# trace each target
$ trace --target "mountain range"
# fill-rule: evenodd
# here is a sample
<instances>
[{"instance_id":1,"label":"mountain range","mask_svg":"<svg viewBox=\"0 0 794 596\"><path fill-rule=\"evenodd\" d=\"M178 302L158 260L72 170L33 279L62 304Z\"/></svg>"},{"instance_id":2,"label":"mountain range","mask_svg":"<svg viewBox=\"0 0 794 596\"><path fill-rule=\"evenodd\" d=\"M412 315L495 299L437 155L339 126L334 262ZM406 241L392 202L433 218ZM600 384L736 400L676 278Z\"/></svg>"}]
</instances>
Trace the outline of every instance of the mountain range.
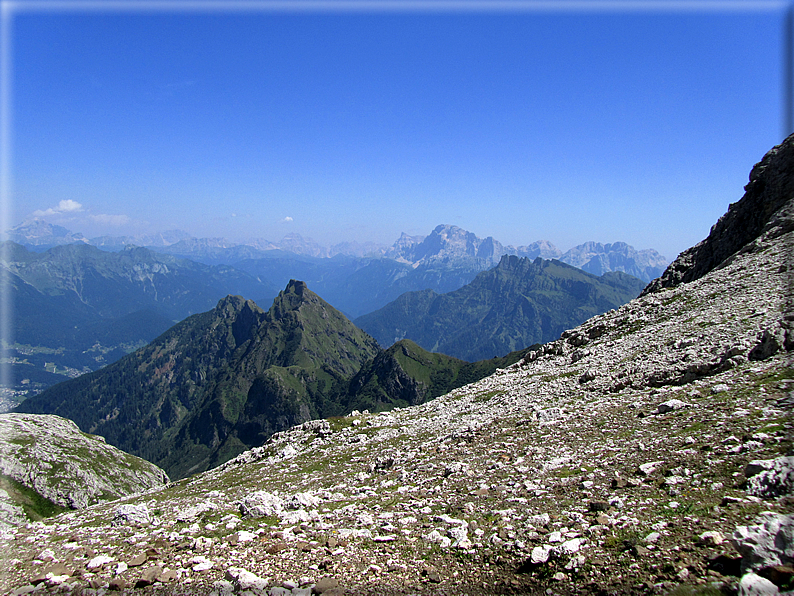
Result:
<instances>
[{"instance_id":1,"label":"mountain range","mask_svg":"<svg viewBox=\"0 0 794 596\"><path fill-rule=\"evenodd\" d=\"M352 411L344 416L306 422L271 436L266 442L213 469L158 489L2 532L0 539L12 558L0 571L0 589L15 595L36 592L155 591L162 594L324 594L328 596L546 594L772 595L790 593L794 583L794 405L791 250L794 239L794 134L752 169L745 194L714 226L707 239L686 251L635 300L585 321L491 375L419 404L379 413ZM224 312L194 317L218 321L217 349L244 340L240 348L256 350L232 312L251 311L244 319L263 317L242 299L226 299ZM280 303L295 306L302 295L315 321L322 305L295 281ZM158 383L175 371L166 353L153 372ZM362 383L392 366L387 361L360 376ZM404 356L404 370L424 358Z\"/></svg>"},{"instance_id":2,"label":"mountain range","mask_svg":"<svg viewBox=\"0 0 794 596\"><path fill-rule=\"evenodd\" d=\"M16 411L31 413L52 413L74 420L82 430L103 436L109 443L161 466L173 477L180 477L218 465L246 449L260 444L273 434L310 419L340 415L357 408L375 411L421 403L518 360L527 349L492 360L473 364L441 354L432 354L407 340L381 351L376 342L300 281L291 280L267 312L240 296L227 296L211 311L186 318L145 347L98 371L55 386L24 401Z\"/></svg>"},{"instance_id":3,"label":"mountain range","mask_svg":"<svg viewBox=\"0 0 794 596\"><path fill-rule=\"evenodd\" d=\"M241 295L267 306L291 279L300 279L350 318L373 313L408 292L428 290L440 295L457 290L472 282L479 273L498 265L502 254L508 252L528 258L565 256L546 241L523 247L505 247L492 238L481 239L455 226L439 226L426 237L403 235L389 250L363 257L336 254L332 259L288 251L321 254L296 235L285 238L280 247L263 240L238 245L219 238L193 239L183 232L171 231L148 237L114 239L106 237L89 240L41 220L33 220L12 230L10 235L26 245L9 242L3 245L3 266L7 270L11 301L16 307L13 323L15 338L10 354L14 385L0 394L0 410L57 382L96 369L147 343L183 317L209 309L226 294ZM656 253L648 251L637 252L625 245L589 245L577 257L587 266L599 254L606 267L638 268ZM469 359L502 354L521 346L503 341L472 357L473 352L456 351L452 354ZM119 246L122 241L149 241L150 247ZM383 344L392 334L377 336Z\"/></svg>"},{"instance_id":4,"label":"mountain range","mask_svg":"<svg viewBox=\"0 0 794 596\"><path fill-rule=\"evenodd\" d=\"M342 242L327 249L309 239L292 232L276 243L263 239L234 242L221 238L195 238L179 229L151 235L88 238L37 218L24 221L7 232L8 239L37 251L63 244L82 243L97 246L105 250L118 251L130 245L140 246L208 264L236 265L240 260L262 258L271 253L287 253L326 261L334 257L360 258L369 261L380 257L417 267L435 263L459 263L465 261L479 272L497 265L503 254L532 258L557 259L597 275L610 271L623 271L647 282L659 276L670 261L652 249L638 250L622 242L610 244L588 242L563 252L544 239L525 246L504 245L490 236L484 239L453 225L439 225L426 236L412 236L405 233L390 247L374 243Z\"/></svg>"},{"instance_id":5,"label":"mountain range","mask_svg":"<svg viewBox=\"0 0 794 596\"><path fill-rule=\"evenodd\" d=\"M560 262L505 256L495 268L479 274L473 282L446 295L429 291L405 294L393 303L357 323L375 336L368 335L301 281L290 280L267 311L240 296L226 296L212 310L186 318L137 351L97 371L57 385L24 400L16 411L55 414L74 420L83 431L104 436L109 443L161 466L172 478L192 474L220 464L278 432L310 419L339 415L356 408L380 410L419 404L517 360L530 346L552 339L590 316L617 307L636 296L645 284L627 274L613 272L597 277ZM197 266L201 278L252 283L254 279L227 266L198 265L136 247L110 254L87 245L67 245L32 254L14 244L17 255L9 272L23 279L50 280L49 294L65 301L64 313L74 304L101 317L117 317L142 305L143 296L155 295L158 306L172 315L205 299L185 263ZM53 263L63 264L57 253L75 255L69 274L58 275ZM120 267L119 258L135 259L135 265ZM196 289L187 291L183 280L190 280ZM129 326L124 330L142 332L144 327ZM37 330L27 329L31 342ZM102 287L116 290L99 295ZM135 271L131 279L122 272Z\"/></svg>"},{"instance_id":6,"label":"mountain range","mask_svg":"<svg viewBox=\"0 0 794 596\"><path fill-rule=\"evenodd\" d=\"M60 380L99 368L142 346L185 317L212 308L223 295L232 294L255 296L271 295L274 291L268 284L229 266L210 266L132 246L120 252L107 252L86 244L60 245L41 252L33 252L11 241L1 245L6 288L13 308L11 331L13 342L9 347L12 371L20 398L33 393Z\"/></svg>"},{"instance_id":7,"label":"mountain range","mask_svg":"<svg viewBox=\"0 0 794 596\"><path fill-rule=\"evenodd\" d=\"M405 293L382 309L355 319L355 323L385 346L404 338L410 339L430 351L439 352L470 361L499 356L535 343L545 343L559 337L562 331L573 327L593 315L613 309L636 297L645 285L641 280L619 272L611 272L598 277L556 260L548 261L539 257L534 260L504 255L496 267L481 273L470 283L452 292L439 294L431 290Z\"/></svg>"}]
</instances>

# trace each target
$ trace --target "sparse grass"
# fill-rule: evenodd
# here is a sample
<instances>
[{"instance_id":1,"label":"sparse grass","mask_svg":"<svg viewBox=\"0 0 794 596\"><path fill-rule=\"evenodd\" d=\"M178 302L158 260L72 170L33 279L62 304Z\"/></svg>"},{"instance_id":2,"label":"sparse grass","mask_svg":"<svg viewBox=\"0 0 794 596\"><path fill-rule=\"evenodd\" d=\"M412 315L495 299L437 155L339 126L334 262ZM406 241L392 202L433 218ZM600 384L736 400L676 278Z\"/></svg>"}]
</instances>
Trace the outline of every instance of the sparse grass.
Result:
<instances>
[{"instance_id":1,"label":"sparse grass","mask_svg":"<svg viewBox=\"0 0 794 596\"><path fill-rule=\"evenodd\" d=\"M338 432L346 428L352 427L354 418L347 416L338 416L336 417L331 417L327 419L329 423L330 427L333 432Z\"/></svg>"},{"instance_id":2,"label":"sparse grass","mask_svg":"<svg viewBox=\"0 0 794 596\"><path fill-rule=\"evenodd\" d=\"M608 549L617 550L627 550L641 543L643 537L640 531L634 527L628 527L624 528L618 528L614 530L612 535L606 537L604 541L604 547Z\"/></svg>"},{"instance_id":3,"label":"sparse grass","mask_svg":"<svg viewBox=\"0 0 794 596\"><path fill-rule=\"evenodd\" d=\"M22 508L26 516L32 521L37 521L69 510L69 508L58 505L38 493L32 489L5 475L0 475L0 487L8 493L12 500L19 504Z\"/></svg>"},{"instance_id":4,"label":"sparse grass","mask_svg":"<svg viewBox=\"0 0 794 596\"><path fill-rule=\"evenodd\" d=\"M474 399L475 403L480 403L485 402L490 400L494 397L504 394L506 392L503 390L494 390L488 391L477 395Z\"/></svg>"},{"instance_id":5,"label":"sparse grass","mask_svg":"<svg viewBox=\"0 0 794 596\"><path fill-rule=\"evenodd\" d=\"M668 596L723 596L724 592L720 588L709 585L702 585L698 586L682 584L677 586L671 591L668 594Z\"/></svg>"},{"instance_id":6,"label":"sparse grass","mask_svg":"<svg viewBox=\"0 0 794 596\"><path fill-rule=\"evenodd\" d=\"M562 467L552 470L552 474L558 478L567 478L575 476L580 472L566 467Z\"/></svg>"}]
</instances>

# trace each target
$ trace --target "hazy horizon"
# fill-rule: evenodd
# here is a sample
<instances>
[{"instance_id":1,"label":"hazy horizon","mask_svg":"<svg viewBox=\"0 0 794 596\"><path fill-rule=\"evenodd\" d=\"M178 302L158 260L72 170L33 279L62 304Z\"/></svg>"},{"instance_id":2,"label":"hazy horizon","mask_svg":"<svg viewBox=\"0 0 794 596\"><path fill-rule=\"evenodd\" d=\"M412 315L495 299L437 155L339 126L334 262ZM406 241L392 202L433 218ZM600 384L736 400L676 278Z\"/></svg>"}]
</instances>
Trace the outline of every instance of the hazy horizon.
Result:
<instances>
[{"instance_id":1,"label":"hazy horizon","mask_svg":"<svg viewBox=\"0 0 794 596\"><path fill-rule=\"evenodd\" d=\"M183 235L187 238L192 238L200 240L223 240L235 245L244 245L258 241L267 241L276 245L285 240L296 237L325 249L332 249L337 246L347 243L357 243L361 245L373 244L383 249L387 249L393 246L402 236L403 232L391 241L383 243L372 241L349 240L341 239L337 241L328 243L320 243L311 237L302 235L295 231L289 232L280 238L253 237L236 240L220 236L197 236L186 230L176 229L156 230L150 233L134 235L104 234L97 236L91 236L83 235L89 242L101 238L154 238L158 236L175 235ZM605 245L624 242L619 238L606 241L591 239L585 239L570 246L559 246L544 238L528 239L518 244L505 243L489 234L485 236L477 236L484 240L490 236L505 246L510 246L517 248L528 246L538 242L548 242L563 253L589 242L599 243ZM439 224L423 234L407 234L414 237L427 237L439 226L455 224ZM19 223L15 228L35 220L48 221L43 217L34 217ZM656 251L655 247L647 246L640 247L631 245L638 251L651 249ZM80 230L65 228L70 232L76 234L83 234ZM678 255L670 256L660 253L670 262ZM173 240L169 245L179 241ZM471 231L463 229L467 232Z\"/></svg>"},{"instance_id":2,"label":"hazy horizon","mask_svg":"<svg viewBox=\"0 0 794 596\"><path fill-rule=\"evenodd\" d=\"M34 215L90 237L134 235L181 228L196 237L223 237L234 242L260 237L275 242L293 232L327 247L343 240L391 245L401 234L424 235L443 222L516 247L543 239L564 250L587 241L628 243L638 249L653 248L669 259L703 239L731 202L741 198L751 167L781 140L784 2L526 2L493 4L413 2L408 9L377 2L279 5L253 2L246 11L229 9L222 4L163 2L160 10L137 10L134 3L55 3L28 10L20 2L4 15L13 38L8 77L10 178L5 230Z\"/></svg>"}]
</instances>

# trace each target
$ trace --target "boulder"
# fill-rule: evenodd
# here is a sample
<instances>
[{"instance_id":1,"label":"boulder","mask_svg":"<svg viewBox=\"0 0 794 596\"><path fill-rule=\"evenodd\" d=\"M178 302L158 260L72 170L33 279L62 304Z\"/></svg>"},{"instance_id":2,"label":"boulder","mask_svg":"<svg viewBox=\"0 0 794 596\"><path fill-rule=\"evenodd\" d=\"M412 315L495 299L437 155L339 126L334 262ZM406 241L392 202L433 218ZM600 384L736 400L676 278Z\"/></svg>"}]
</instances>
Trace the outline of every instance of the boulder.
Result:
<instances>
[{"instance_id":1,"label":"boulder","mask_svg":"<svg viewBox=\"0 0 794 596\"><path fill-rule=\"evenodd\" d=\"M755 571L760 569L777 565L791 565L794 561L794 515L785 515L770 513L762 514L757 525L736 527L730 542L742 556L742 571Z\"/></svg>"}]
</instances>

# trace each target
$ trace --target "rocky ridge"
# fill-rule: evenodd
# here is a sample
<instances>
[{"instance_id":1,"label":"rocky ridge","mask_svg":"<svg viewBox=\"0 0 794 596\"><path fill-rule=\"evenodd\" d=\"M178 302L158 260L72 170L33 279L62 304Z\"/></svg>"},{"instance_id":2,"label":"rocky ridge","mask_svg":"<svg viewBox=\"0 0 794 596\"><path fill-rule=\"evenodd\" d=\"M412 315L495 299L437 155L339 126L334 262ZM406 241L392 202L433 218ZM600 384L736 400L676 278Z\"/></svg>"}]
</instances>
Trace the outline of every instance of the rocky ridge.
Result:
<instances>
[{"instance_id":1,"label":"rocky ridge","mask_svg":"<svg viewBox=\"0 0 794 596\"><path fill-rule=\"evenodd\" d=\"M60 509L83 509L98 502L115 500L123 496L162 487L170 481L164 471L148 462L107 445L101 437L81 433L74 422L53 415L0 414L0 524L0 528L15 526L26 523L28 517L40 517L42 508L45 514Z\"/></svg>"},{"instance_id":2,"label":"rocky ridge","mask_svg":"<svg viewBox=\"0 0 794 596\"><path fill-rule=\"evenodd\" d=\"M658 276L670 262L653 249L638 250L623 242L605 244L589 241L574 247L564 253L548 241L542 240L523 246L504 245L490 236L484 239L479 238L474 234L453 225L439 225L427 236L410 236L404 233L383 256L416 267L439 263L466 260L478 264L481 271L496 266L504 255L523 257L535 260L538 256L547 260L556 259L595 275L600 275L612 271L621 271L648 282Z\"/></svg>"},{"instance_id":3,"label":"rocky ridge","mask_svg":"<svg viewBox=\"0 0 794 596\"><path fill-rule=\"evenodd\" d=\"M793 231L754 237L752 246L695 280L650 292L617 309L595 317L492 376L418 406L375 415L355 411L345 417L306 422L212 470L146 494L68 514L4 533L5 553L13 553L0 574L0 586L13 595L37 591L66 593L251 594L656 594L772 594L791 589L794 558L794 500L792 496L792 412L794 382L788 329Z\"/></svg>"},{"instance_id":4,"label":"rocky ridge","mask_svg":"<svg viewBox=\"0 0 794 596\"><path fill-rule=\"evenodd\" d=\"M633 247L623 242L618 242L605 244L589 241L568 250L558 258L562 261L595 275L601 275L610 271L621 271L634 276L647 282L655 278L665 269L670 261L653 249L637 250Z\"/></svg>"}]
</instances>

